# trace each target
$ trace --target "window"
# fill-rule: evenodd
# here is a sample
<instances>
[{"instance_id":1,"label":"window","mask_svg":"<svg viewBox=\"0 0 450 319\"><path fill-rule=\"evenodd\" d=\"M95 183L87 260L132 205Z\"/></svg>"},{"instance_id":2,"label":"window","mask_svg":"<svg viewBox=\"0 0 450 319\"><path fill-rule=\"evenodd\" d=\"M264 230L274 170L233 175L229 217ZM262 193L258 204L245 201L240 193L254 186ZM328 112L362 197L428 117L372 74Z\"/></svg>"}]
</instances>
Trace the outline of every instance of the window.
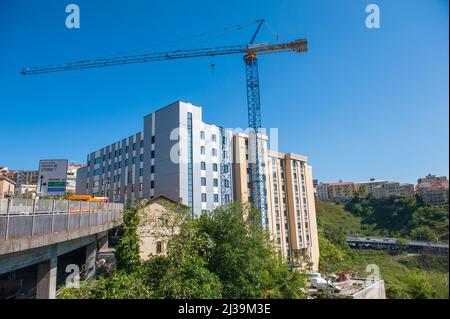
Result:
<instances>
[{"instance_id":1,"label":"window","mask_svg":"<svg viewBox=\"0 0 450 319\"><path fill-rule=\"evenodd\" d=\"M108 171L111 171L111 165L108 165Z\"/></svg>"},{"instance_id":2,"label":"window","mask_svg":"<svg viewBox=\"0 0 450 319\"><path fill-rule=\"evenodd\" d=\"M203 146L201 146L201 155L205 155L205 147Z\"/></svg>"},{"instance_id":3,"label":"window","mask_svg":"<svg viewBox=\"0 0 450 319\"><path fill-rule=\"evenodd\" d=\"M218 166L215 162L213 165L213 171L216 172L218 171Z\"/></svg>"},{"instance_id":4,"label":"window","mask_svg":"<svg viewBox=\"0 0 450 319\"><path fill-rule=\"evenodd\" d=\"M201 196L202 203L203 202L205 202L205 204L207 200L206 193L202 193Z\"/></svg>"},{"instance_id":5,"label":"window","mask_svg":"<svg viewBox=\"0 0 450 319\"><path fill-rule=\"evenodd\" d=\"M94 176L96 176L100 174L100 169L95 169L94 172Z\"/></svg>"},{"instance_id":6,"label":"window","mask_svg":"<svg viewBox=\"0 0 450 319\"><path fill-rule=\"evenodd\" d=\"M216 142L217 138L216 134L212 134L212 141L215 142Z\"/></svg>"},{"instance_id":7,"label":"window","mask_svg":"<svg viewBox=\"0 0 450 319\"><path fill-rule=\"evenodd\" d=\"M106 155L103 155L102 157L102 161L105 161L106 157Z\"/></svg>"},{"instance_id":8,"label":"window","mask_svg":"<svg viewBox=\"0 0 450 319\"><path fill-rule=\"evenodd\" d=\"M129 151L129 146L126 146L125 151L125 153L128 153Z\"/></svg>"},{"instance_id":9,"label":"window","mask_svg":"<svg viewBox=\"0 0 450 319\"><path fill-rule=\"evenodd\" d=\"M119 157L122 153L122 149L119 149Z\"/></svg>"},{"instance_id":10,"label":"window","mask_svg":"<svg viewBox=\"0 0 450 319\"><path fill-rule=\"evenodd\" d=\"M151 169L151 173L154 173L155 169L155 168L152 164Z\"/></svg>"},{"instance_id":11,"label":"window","mask_svg":"<svg viewBox=\"0 0 450 319\"><path fill-rule=\"evenodd\" d=\"M132 164L135 164L136 162L136 157L132 157Z\"/></svg>"},{"instance_id":12,"label":"window","mask_svg":"<svg viewBox=\"0 0 450 319\"><path fill-rule=\"evenodd\" d=\"M133 143L132 148L133 151L136 150L136 143Z\"/></svg>"},{"instance_id":13,"label":"window","mask_svg":"<svg viewBox=\"0 0 450 319\"><path fill-rule=\"evenodd\" d=\"M151 151L151 158L155 158L155 151L153 151L155 150Z\"/></svg>"},{"instance_id":14,"label":"window","mask_svg":"<svg viewBox=\"0 0 450 319\"><path fill-rule=\"evenodd\" d=\"M201 140L205 140L205 133L206 132L202 131L200 133L200 138Z\"/></svg>"},{"instance_id":15,"label":"window","mask_svg":"<svg viewBox=\"0 0 450 319\"><path fill-rule=\"evenodd\" d=\"M140 162L143 162L144 158L144 156L142 153L140 156Z\"/></svg>"},{"instance_id":16,"label":"window","mask_svg":"<svg viewBox=\"0 0 450 319\"><path fill-rule=\"evenodd\" d=\"M206 186L206 178L205 177L201 177L201 186Z\"/></svg>"},{"instance_id":17,"label":"window","mask_svg":"<svg viewBox=\"0 0 450 319\"><path fill-rule=\"evenodd\" d=\"M98 158L95 158L94 164L99 164L101 161L101 157L96 157Z\"/></svg>"},{"instance_id":18,"label":"window","mask_svg":"<svg viewBox=\"0 0 450 319\"><path fill-rule=\"evenodd\" d=\"M116 149L114 153L115 155L113 156L117 157L118 155L118 151Z\"/></svg>"},{"instance_id":19,"label":"window","mask_svg":"<svg viewBox=\"0 0 450 319\"><path fill-rule=\"evenodd\" d=\"M201 164L201 170L206 170L206 163L202 161Z\"/></svg>"},{"instance_id":20,"label":"window","mask_svg":"<svg viewBox=\"0 0 450 319\"><path fill-rule=\"evenodd\" d=\"M151 181L150 186L151 189L154 189L154 181Z\"/></svg>"},{"instance_id":21,"label":"window","mask_svg":"<svg viewBox=\"0 0 450 319\"><path fill-rule=\"evenodd\" d=\"M230 183L229 180L225 179L224 182L224 184L225 188L229 188L230 187Z\"/></svg>"},{"instance_id":22,"label":"window","mask_svg":"<svg viewBox=\"0 0 450 319\"><path fill-rule=\"evenodd\" d=\"M157 254L161 254L163 251L163 243L160 241L159 240L156 244L156 252Z\"/></svg>"},{"instance_id":23,"label":"window","mask_svg":"<svg viewBox=\"0 0 450 319\"><path fill-rule=\"evenodd\" d=\"M225 202L230 202L230 195L226 194L225 197Z\"/></svg>"},{"instance_id":24,"label":"window","mask_svg":"<svg viewBox=\"0 0 450 319\"><path fill-rule=\"evenodd\" d=\"M217 149L213 148L212 151L212 156L215 156L213 157L217 156Z\"/></svg>"},{"instance_id":25,"label":"window","mask_svg":"<svg viewBox=\"0 0 450 319\"><path fill-rule=\"evenodd\" d=\"M218 203L219 202L219 198L218 194L214 194L214 203Z\"/></svg>"},{"instance_id":26,"label":"window","mask_svg":"<svg viewBox=\"0 0 450 319\"><path fill-rule=\"evenodd\" d=\"M140 168L139 171L139 176L143 176L143 168Z\"/></svg>"},{"instance_id":27,"label":"window","mask_svg":"<svg viewBox=\"0 0 450 319\"><path fill-rule=\"evenodd\" d=\"M131 192L134 193L135 191L135 184L132 184L131 187Z\"/></svg>"},{"instance_id":28,"label":"window","mask_svg":"<svg viewBox=\"0 0 450 319\"><path fill-rule=\"evenodd\" d=\"M213 180L213 185L214 187L218 187L218 180L219 179L215 178Z\"/></svg>"},{"instance_id":29,"label":"window","mask_svg":"<svg viewBox=\"0 0 450 319\"><path fill-rule=\"evenodd\" d=\"M228 173L229 169L228 165L223 165L223 171L224 173Z\"/></svg>"},{"instance_id":30,"label":"window","mask_svg":"<svg viewBox=\"0 0 450 319\"><path fill-rule=\"evenodd\" d=\"M144 140L141 140L140 143L140 147L143 148L144 146Z\"/></svg>"},{"instance_id":31,"label":"window","mask_svg":"<svg viewBox=\"0 0 450 319\"><path fill-rule=\"evenodd\" d=\"M151 138L151 142L153 145L156 141L156 138L157 137L153 136Z\"/></svg>"},{"instance_id":32,"label":"window","mask_svg":"<svg viewBox=\"0 0 450 319\"><path fill-rule=\"evenodd\" d=\"M118 162L118 167L120 170L121 166L121 162Z\"/></svg>"},{"instance_id":33,"label":"window","mask_svg":"<svg viewBox=\"0 0 450 319\"><path fill-rule=\"evenodd\" d=\"M125 159L125 166L128 166L128 159Z\"/></svg>"},{"instance_id":34,"label":"window","mask_svg":"<svg viewBox=\"0 0 450 319\"><path fill-rule=\"evenodd\" d=\"M143 183L140 183L139 188L140 191L143 191Z\"/></svg>"},{"instance_id":35,"label":"window","mask_svg":"<svg viewBox=\"0 0 450 319\"><path fill-rule=\"evenodd\" d=\"M128 187L126 186L124 186L124 194L126 194L128 189Z\"/></svg>"}]
</instances>

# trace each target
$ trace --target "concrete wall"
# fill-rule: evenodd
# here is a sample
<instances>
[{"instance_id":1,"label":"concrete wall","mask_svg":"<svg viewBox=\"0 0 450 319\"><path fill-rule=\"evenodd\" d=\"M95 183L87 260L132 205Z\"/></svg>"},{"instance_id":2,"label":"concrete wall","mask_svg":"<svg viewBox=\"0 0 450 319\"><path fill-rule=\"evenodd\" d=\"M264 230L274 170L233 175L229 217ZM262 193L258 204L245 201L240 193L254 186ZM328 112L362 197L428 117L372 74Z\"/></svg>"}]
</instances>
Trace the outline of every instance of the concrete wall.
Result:
<instances>
[{"instance_id":1,"label":"concrete wall","mask_svg":"<svg viewBox=\"0 0 450 319\"><path fill-rule=\"evenodd\" d=\"M386 295L385 288L384 280L380 280L367 287L361 291L353 295L348 297L350 299L386 299Z\"/></svg>"}]
</instances>

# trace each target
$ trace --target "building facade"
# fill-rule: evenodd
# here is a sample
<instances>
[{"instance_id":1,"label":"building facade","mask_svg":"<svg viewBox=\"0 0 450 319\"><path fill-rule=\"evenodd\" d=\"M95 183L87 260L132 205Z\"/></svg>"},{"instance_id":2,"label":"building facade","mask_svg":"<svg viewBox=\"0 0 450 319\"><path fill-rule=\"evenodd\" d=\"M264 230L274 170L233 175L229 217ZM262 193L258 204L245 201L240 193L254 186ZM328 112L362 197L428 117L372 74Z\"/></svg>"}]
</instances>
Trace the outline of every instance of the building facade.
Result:
<instances>
[{"instance_id":1,"label":"building facade","mask_svg":"<svg viewBox=\"0 0 450 319\"><path fill-rule=\"evenodd\" d=\"M352 182L343 182L342 181L335 183L320 183L317 187L317 196L320 200L324 201L345 202L351 200L355 195L355 184Z\"/></svg>"},{"instance_id":2,"label":"building facade","mask_svg":"<svg viewBox=\"0 0 450 319\"><path fill-rule=\"evenodd\" d=\"M82 168L86 165L82 164L79 164L71 163L68 165L67 176L66 192L69 193L75 194L76 190L76 181L77 173L78 169Z\"/></svg>"},{"instance_id":3,"label":"building facade","mask_svg":"<svg viewBox=\"0 0 450 319\"><path fill-rule=\"evenodd\" d=\"M5 176L1 175L0 176L0 198L6 198L13 197L15 190L16 183Z\"/></svg>"},{"instance_id":4,"label":"building facade","mask_svg":"<svg viewBox=\"0 0 450 319\"><path fill-rule=\"evenodd\" d=\"M231 145L232 131L202 121L202 108L189 103L178 101L144 117L144 130L124 139L89 154L87 160L87 166L78 170L76 194L92 194L96 196L107 196L111 201L127 203L142 198L151 199L159 195L163 195L182 204L192 207L192 212L196 216L226 202L232 201L231 160Z\"/></svg>"},{"instance_id":5,"label":"building facade","mask_svg":"<svg viewBox=\"0 0 450 319\"><path fill-rule=\"evenodd\" d=\"M38 184L39 172L36 170L19 170L18 172L17 170L16 182L17 186L26 185L36 185Z\"/></svg>"},{"instance_id":6,"label":"building facade","mask_svg":"<svg viewBox=\"0 0 450 319\"><path fill-rule=\"evenodd\" d=\"M438 177L434 175L429 174L424 178L419 178L417 184L417 191L418 195L422 200L425 204L432 205L448 205L449 199L449 187L448 179L444 176Z\"/></svg>"},{"instance_id":7,"label":"building facade","mask_svg":"<svg viewBox=\"0 0 450 319\"><path fill-rule=\"evenodd\" d=\"M387 182L376 186L373 189L371 195L376 198L387 198L395 196L403 196L409 198L414 198L415 194L414 185L410 184L394 182Z\"/></svg>"},{"instance_id":8,"label":"building facade","mask_svg":"<svg viewBox=\"0 0 450 319\"><path fill-rule=\"evenodd\" d=\"M356 182L320 183L317 187L317 196L321 201L347 202L355 197L364 198L368 196L371 196L375 198L388 198L392 196L403 196L409 198L414 198L415 194L414 185L405 183L393 182L385 180L376 180L372 178L368 181L364 182Z\"/></svg>"},{"instance_id":9,"label":"building facade","mask_svg":"<svg viewBox=\"0 0 450 319\"><path fill-rule=\"evenodd\" d=\"M266 194L268 222L267 226L276 246L284 259L290 260L292 265L298 262L297 266L304 267L303 261L307 260L313 270L318 270L319 252L312 172L312 168L307 163L307 157L291 153L281 153L268 150L267 145L267 138L263 136L264 172L263 177L266 181ZM248 134L238 133L233 136L233 148L234 160L233 169L234 177L235 201L246 203L255 203L252 195L251 168L248 159Z\"/></svg>"}]
</instances>

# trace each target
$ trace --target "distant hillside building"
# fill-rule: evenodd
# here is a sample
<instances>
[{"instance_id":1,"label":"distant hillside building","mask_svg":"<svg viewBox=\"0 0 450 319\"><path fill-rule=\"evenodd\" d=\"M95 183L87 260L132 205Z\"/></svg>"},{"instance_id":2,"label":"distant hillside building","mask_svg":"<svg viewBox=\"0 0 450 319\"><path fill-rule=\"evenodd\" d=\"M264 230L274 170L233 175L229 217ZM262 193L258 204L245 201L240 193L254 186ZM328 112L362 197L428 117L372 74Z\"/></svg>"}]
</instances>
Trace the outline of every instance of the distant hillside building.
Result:
<instances>
[{"instance_id":1,"label":"distant hillside building","mask_svg":"<svg viewBox=\"0 0 450 319\"><path fill-rule=\"evenodd\" d=\"M417 185L417 191L418 195L422 200L425 204L432 205L444 205L448 204L449 198L449 190L448 188L449 184L447 178L444 176L438 177L434 175L429 174L424 178L419 178Z\"/></svg>"},{"instance_id":2,"label":"distant hillside building","mask_svg":"<svg viewBox=\"0 0 450 319\"><path fill-rule=\"evenodd\" d=\"M373 195L374 191L375 188L388 182L387 180L376 180L372 178L368 181L355 183L355 190L360 198L363 198L368 196L369 195Z\"/></svg>"},{"instance_id":3,"label":"distant hillside building","mask_svg":"<svg viewBox=\"0 0 450 319\"><path fill-rule=\"evenodd\" d=\"M414 198L415 194L414 185L405 183L393 182L385 180L376 180L373 178L365 182L348 182L328 183L319 183L317 187L317 198L323 201L344 202L351 200L356 196L363 198L370 196L377 198L388 198L394 196L403 196L409 198Z\"/></svg>"},{"instance_id":4,"label":"distant hillside building","mask_svg":"<svg viewBox=\"0 0 450 319\"><path fill-rule=\"evenodd\" d=\"M373 190L372 196L376 198L387 198L395 196L403 196L409 198L414 198L414 185L395 182L387 182L376 186Z\"/></svg>"},{"instance_id":5,"label":"distant hillside building","mask_svg":"<svg viewBox=\"0 0 450 319\"><path fill-rule=\"evenodd\" d=\"M37 170L18 170L17 173L16 182L18 186L23 185L37 185L38 181L39 173Z\"/></svg>"},{"instance_id":6,"label":"distant hillside building","mask_svg":"<svg viewBox=\"0 0 450 319\"><path fill-rule=\"evenodd\" d=\"M351 200L355 195L355 184L352 182L343 182L341 181L336 183L320 183L317 187L317 197L321 200L326 201L341 202L345 202Z\"/></svg>"}]
</instances>

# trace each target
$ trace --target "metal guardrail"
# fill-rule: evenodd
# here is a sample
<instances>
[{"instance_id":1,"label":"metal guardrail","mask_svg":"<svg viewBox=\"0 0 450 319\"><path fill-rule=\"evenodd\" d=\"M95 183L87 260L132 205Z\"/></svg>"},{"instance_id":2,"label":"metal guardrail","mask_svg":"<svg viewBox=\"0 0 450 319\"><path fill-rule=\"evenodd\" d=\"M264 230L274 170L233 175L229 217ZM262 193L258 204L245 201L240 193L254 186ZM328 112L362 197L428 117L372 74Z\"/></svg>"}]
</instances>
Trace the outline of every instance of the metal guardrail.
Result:
<instances>
[{"instance_id":1,"label":"metal guardrail","mask_svg":"<svg viewBox=\"0 0 450 319\"><path fill-rule=\"evenodd\" d=\"M90 202L62 200L36 199L0 199L0 241L5 240L59 232L85 227L101 225L118 221L123 210L123 204L119 203L112 203Z\"/></svg>"}]
</instances>

